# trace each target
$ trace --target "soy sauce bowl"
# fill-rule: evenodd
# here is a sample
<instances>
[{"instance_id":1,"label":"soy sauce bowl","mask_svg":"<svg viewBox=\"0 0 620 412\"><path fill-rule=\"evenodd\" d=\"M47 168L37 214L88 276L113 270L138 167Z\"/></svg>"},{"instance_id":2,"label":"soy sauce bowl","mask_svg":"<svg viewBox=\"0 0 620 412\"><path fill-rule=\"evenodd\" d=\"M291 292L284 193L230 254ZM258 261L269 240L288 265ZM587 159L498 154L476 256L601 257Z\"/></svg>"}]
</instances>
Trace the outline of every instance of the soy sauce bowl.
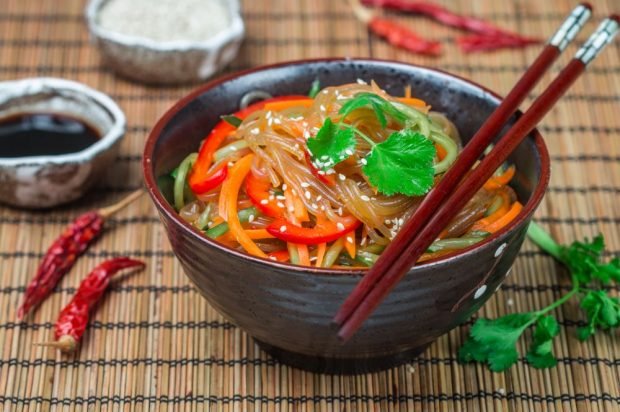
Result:
<instances>
[{"instance_id":1,"label":"soy sauce bowl","mask_svg":"<svg viewBox=\"0 0 620 412\"><path fill-rule=\"evenodd\" d=\"M339 341L332 320L339 307L363 275L363 270L329 269L297 266L254 257L230 248L208 238L180 218L169 202L170 188L165 185L167 175L188 153L196 151L207 132L223 115L237 110L241 97L252 90L260 89L275 95L306 94L317 77L323 87L353 82L360 78L366 81L374 80L391 95L402 95L404 88L410 84L416 95L446 115L455 123L465 140L469 139L498 104L499 97L483 87L453 75L433 69L390 61L342 59L292 62L250 70L220 79L198 89L174 105L155 126L147 140L143 158L143 167L147 188L158 210L173 249L189 278L213 307L252 336L264 350L281 361L300 368L326 373L358 373L383 369L409 361L439 337L469 319L500 286L519 252L531 217L543 196L549 180L549 155L539 131L533 131L509 158L517 170L512 185L524 207L520 216L503 229L478 244L452 255L413 267L351 339L344 344Z\"/></svg>"},{"instance_id":2,"label":"soy sauce bowl","mask_svg":"<svg viewBox=\"0 0 620 412\"><path fill-rule=\"evenodd\" d=\"M19 157L0 157L0 202L16 207L32 209L48 208L73 201L83 195L102 175L115 159L126 125L125 115L115 102L106 95L80 83L54 78L32 78L23 80L0 82L0 122L17 115L39 113L65 116L78 120L96 131L100 138L93 144L82 150L73 153Z\"/></svg>"}]
</instances>

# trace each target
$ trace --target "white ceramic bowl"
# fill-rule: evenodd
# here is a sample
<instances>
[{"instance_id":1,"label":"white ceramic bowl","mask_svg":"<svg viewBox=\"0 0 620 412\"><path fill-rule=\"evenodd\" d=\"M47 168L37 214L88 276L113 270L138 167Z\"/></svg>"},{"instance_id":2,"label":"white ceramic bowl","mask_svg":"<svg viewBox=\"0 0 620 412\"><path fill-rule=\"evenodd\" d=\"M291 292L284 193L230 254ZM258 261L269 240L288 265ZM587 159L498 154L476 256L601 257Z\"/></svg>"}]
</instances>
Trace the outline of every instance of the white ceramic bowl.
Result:
<instances>
[{"instance_id":1,"label":"white ceramic bowl","mask_svg":"<svg viewBox=\"0 0 620 412\"><path fill-rule=\"evenodd\" d=\"M126 123L125 115L115 102L106 95L80 83L54 78L32 78L23 80L0 82L0 120L21 113L42 113L63 114L83 121L95 129L101 137L97 142L82 151L60 155L7 158L0 157L0 201L13 206L28 208L46 208L69 202L78 198L90 188L115 159L120 142L125 133Z\"/></svg>"},{"instance_id":2,"label":"white ceramic bowl","mask_svg":"<svg viewBox=\"0 0 620 412\"><path fill-rule=\"evenodd\" d=\"M230 13L231 21L227 29L202 42L186 41L158 42L148 38L133 36L105 29L98 23L99 12L108 0L91 0L86 7L86 17L92 40L98 47L105 63L122 76L144 83L175 84L201 81L213 75L232 61L236 56L244 35L244 24L240 14L238 0L221 0ZM157 1L152 3L156 7Z\"/></svg>"}]
</instances>

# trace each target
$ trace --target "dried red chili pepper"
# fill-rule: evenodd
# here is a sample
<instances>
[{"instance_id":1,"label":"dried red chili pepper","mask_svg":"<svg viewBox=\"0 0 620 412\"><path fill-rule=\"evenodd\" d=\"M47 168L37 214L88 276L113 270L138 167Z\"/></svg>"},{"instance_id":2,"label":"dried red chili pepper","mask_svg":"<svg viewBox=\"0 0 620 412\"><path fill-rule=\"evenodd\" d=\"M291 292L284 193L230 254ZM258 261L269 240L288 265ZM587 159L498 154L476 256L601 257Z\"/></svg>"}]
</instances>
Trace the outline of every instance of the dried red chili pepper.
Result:
<instances>
[{"instance_id":1,"label":"dried red chili pepper","mask_svg":"<svg viewBox=\"0 0 620 412\"><path fill-rule=\"evenodd\" d=\"M449 10L439 5L425 1L389 0L362 0L362 3L368 6L379 7L409 13L427 16L445 25L478 34L478 36L464 36L457 39L457 43L467 52L475 51L488 50L509 47L523 47L532 44L540 43L539 39L526 37L500 28L484 20L478 18L460 15Z\"/></svg>"},{"instance_id":2,"label":"dried red chili pepper","mask_svg":"<svg viewBox=\"0 0 620 412\"><path fill-rule=\"evenodd\" d=\"M96 303L100 300L109 284L112 276L122 269L133 268L145 268L144 262L124 257L119 257L105 261L92 270L85 279L81 282L79 287L69 304L63 308L55 324L55 341L37 344L41 346L48 346L57 348L64 352L72 352L81 338L86 328L89 318L89 312Z\"/></svg>"},{"instance_id":3,"label":"dried red chili pepper","mask_svg":"<svg viewBox=\"0 0 620 412\"><path fill-rule=\"evenodd\" d=\"M401 25L394 21L376 16L366 8L362 7L358 0L348 0L358 20L366 24L370 30L380 37L384 38L391 44L395 46L415 53L433 56L437 56L441 54L441 44L436 41L427 40L406 27Z\"/></svg>"},{"instance_id":4,"label":"dried red chili pepper","mask_svg":"<svg viewBox=\"0 0 620 412\"><path fill-rule=\"evenodd\" d=\"M48 249L39 266L36 274L27 287L25 293L23 301L18 310L17 317L21 319L46 298L60 280L71 268L77 259L93 242L102 231L106 219L142 195L143 191L139 190L133 193L114 205L94 211L90 211L76 218L54 242Z\"/></svg>"}]
</instances>

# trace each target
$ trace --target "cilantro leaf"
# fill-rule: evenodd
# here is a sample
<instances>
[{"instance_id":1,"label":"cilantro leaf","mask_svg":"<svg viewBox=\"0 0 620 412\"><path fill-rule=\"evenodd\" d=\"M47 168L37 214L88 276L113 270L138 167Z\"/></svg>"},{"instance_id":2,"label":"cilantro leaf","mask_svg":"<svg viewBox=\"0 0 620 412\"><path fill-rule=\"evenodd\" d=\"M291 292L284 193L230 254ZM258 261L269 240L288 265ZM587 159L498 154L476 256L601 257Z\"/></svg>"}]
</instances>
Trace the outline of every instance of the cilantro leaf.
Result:
<instances>
[{"instance_id":1,"label":"cilantro leaf","mask_svg":"<svg viewBox=\"0 0 620 412\"><path fill-rule=\"evenodd\" d=\"M580 340L585 340L594 334L597 329L608 329L620 326L620 302L618 298L610 297L605 290L589 290L581 301L580 306L586 314L588 325L578 328L577 335Z\"/></svg>"},{"instance_id":2,"label":"cilantro leaf","mask_svg":"<svg viewBox=\"0 0 620 412\"><path fill-rule=\"evenodd\" d=\"M365 159L367 163L363 168L364 173L368 176L370 182L381 192L388 195L400 193L410 196L419 196L428 192L434 183L434 174L433 161L437 152L432 141L421 134L407 129L392 133L385 141L375 145Z\"/></svg>"},{"instance_id":3,"label":"cilantro leaf","mask_svg":"<svg viewBox=\"0 0 620 412\"><path fill-rule=\"evenodd\" d=\"M539 318L536 324L536 328L533 334L533 338L527 357L528 362L535 368L547 368L555 366L557 364L557 360L552 352L553 346L552 344L553 338L559 334L559 326L557 320L552 316L544 316Z\"/></svg>"},{"instance_id":4,"label":"cilantro leaf","mask_svg":"<svg viewBox=\"0 0 620 412\"><path fill-rule=\"evenodd\" d=\"M407 119L407 115L395 107L392 103L378 95L372 93L365 92L357 94L351 99L346 102L341 108L339 112L344 120L352 111L364 107L370 107L374 112L382 128L387 126L386 114L403 124Z\"/></svg>"},{"instance_id":5,"label":"cilantro leaf","mask_svg":"<svg viewBox=\"0 0 620 412\"><path fill-rule=\"evenodd\" d=\"M326 170L345 159L355 149L357 142L354 131L348 128L342 129L332 122L330 118L326 118L325 122L315 137L312 137L307 140L307 145L313 157L315 163L317 167Z\"/></svg>"}]
</instances>

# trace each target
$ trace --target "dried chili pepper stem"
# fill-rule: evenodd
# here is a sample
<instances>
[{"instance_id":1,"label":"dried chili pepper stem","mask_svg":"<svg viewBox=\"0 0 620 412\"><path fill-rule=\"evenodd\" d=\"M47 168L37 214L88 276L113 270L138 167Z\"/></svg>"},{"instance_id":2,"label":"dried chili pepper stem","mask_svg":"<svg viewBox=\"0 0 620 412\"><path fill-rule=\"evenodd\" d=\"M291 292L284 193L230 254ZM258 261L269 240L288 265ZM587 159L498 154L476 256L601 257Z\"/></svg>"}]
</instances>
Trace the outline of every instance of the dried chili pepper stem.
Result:
<instances>
[{"instance_id":1,"label":"dried chili pepper stem","mask_svg":"<svg viewBox=\"0 0 620 412\"><path fill-rule=\"evenodd\" d=\"M36 343L37 346L44 346L56 348L64 352L70 352L74 351L79 341L83 335L89 320L89 312L96 303L100 300L108 286L113 275L124 269L131 268L137 268L141 269L145 267L144 262L126 257L119 257L105 261L96 267L81 283L78 289L69 304L62 309L55 325L55 341L40 343Z\"/></svg>"},{"instance_id":2,"label":"dried chili pepper stem","mask_svg":"<svg viewBox=\"0 0 620 412\"><path fill-rule=\"evenodd\" d=\"M71 269L78 257L86 251L102 231L106 219L138 198L144 192L140 190L131 194L116 204L98 210L85 213L77 217L51 245L44 256L38 268L35 276L28 285L21 305L18 310L17 317L21 319L46 298L64 275Z\"/></svg>"},{"instance_id":3,"label":"dried chili pepper stem","mask_svg":"<svg viewBox=\"0 0 620 412\"><path fill-rule=\"evenodd\" d=\"M385 39L394 46L416 53L431 56L437 56L441 54L441 43L425 39L408 28L391 20L377 16L367 8L363 7L359 0L348 0L357 19L367 25L369 29L377 35Z\"/></svg>"}]
</instances>

